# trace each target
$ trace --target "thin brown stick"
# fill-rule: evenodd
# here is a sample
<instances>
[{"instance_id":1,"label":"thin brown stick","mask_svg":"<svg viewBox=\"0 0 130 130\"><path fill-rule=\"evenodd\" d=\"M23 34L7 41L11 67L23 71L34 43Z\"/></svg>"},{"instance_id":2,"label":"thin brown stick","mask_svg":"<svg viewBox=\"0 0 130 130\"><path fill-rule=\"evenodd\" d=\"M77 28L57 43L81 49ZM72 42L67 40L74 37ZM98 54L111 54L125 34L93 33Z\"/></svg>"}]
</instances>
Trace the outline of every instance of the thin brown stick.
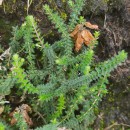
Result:
<instances>
[{"instance_id":1,"label":"thin brown stick","mask_svg":"<svg viewBox=\"0 0 130 130\"><path fill-rule=\"evenodd\" d=\"M111 125L105 128L104 130L111 130L112 127L117 126L121 126L130 127L130 125L122 123L119 124L116 122Z\"/></svg>"}]
</instances>

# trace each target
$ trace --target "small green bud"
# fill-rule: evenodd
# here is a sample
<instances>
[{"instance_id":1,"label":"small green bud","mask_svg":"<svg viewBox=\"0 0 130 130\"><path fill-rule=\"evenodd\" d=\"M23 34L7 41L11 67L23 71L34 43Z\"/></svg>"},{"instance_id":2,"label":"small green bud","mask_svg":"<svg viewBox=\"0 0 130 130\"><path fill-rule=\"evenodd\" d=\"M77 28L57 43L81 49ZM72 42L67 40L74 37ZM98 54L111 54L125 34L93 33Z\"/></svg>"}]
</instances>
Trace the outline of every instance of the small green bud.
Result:
<instances>
[{"instance_id":1,"label":"small green bud","mask_svg":"<svg viewBox=\"0 0 130 130\"><path fill-rule=\"evenodd\" d=\"M55 64L60 64L60 60L58 59L54 61L57 63Z\"/></svg>"},{"instance_id":2,"label":"small green bud","mask_svg":"<svg viewBox=\"0 0 130 130\"><path fill-rule=\"evenodd\" d=\"M22 63L25 61L23 57L21 60Z\"/></svg>"},{"instance_id":3,"label":"small green bud","mask_svg":"<svg viewBox=\"0 0 130 130\"><path fill-rule=\"evenodd\" d=\"M90 70L90 66L86 66L84 70L84 74L88 74Z\"/></svg>"},{"instance_id":4,"label":"small green bud","mask_svg":"<svg viewBox=\"0 0 130 130\"><path fill-rule=\"evenodd\" d=\"M67 57L64 57L57 59L55 62L60 65L65 65L67 61L66 58Z\"/></svg>"},{"instance_id":5,"label":"small green bud","mask_svg":"<svg viewBox=\"0 0 130 130\"><path fill-rule=\"evenodd\" d=\"M24 23L23 22L22 27L25 27L26 25L26 23Z\"/></svg>"},{"instance_id":6,"label":"small green bud","mask_svg":"<svg viewBox=\"0 0 130 130\"><path fill-rule=\"evenodd\" d=\"M83 98L82 94L81 96L80 94L79 99L82 100Z\"/></svg>"},{"instance_id":7,"label":"small green bud","mask_svg":"<svg viewBox=\"0 0 130 130\"><path fill-rule=\"evenodd\" d=\"M100 34L100 32L99 31L95 31L94 34L94 36L97 40Z\"/></svg>"},{"instance_id":8,"label":"small green bud","mask_svg":"<svg viewBox=\"0 0 130 130\"><path fill-rule=\"evenodd\" d=\"M92 50L90 50L90 53L93 54L95 52Z\"/></svg>"},{"instance_id":9,"label":"small green bud","mask_svg":"<svg viewBox=\"0 0 130 130\"><path fill-rule=\"evenodd\" d=\"M41 45L37 44L36 43L36 47L42 48L41 47Z\"/></svg>"},{"instance_id":10,"label":"small green bud","mask_svg":"<svg viewBox=\"0 0 130 130\"><path fill-rule=\"evenodd\" d=\"M18 60L19 56L18 54L14 54L13 57L14 60Z\"/></svg>"},{"instance_id":11,"label":"small green bud","mask_svg":"<svg viewBox=\"0 0 130 130\"><path fill-rule=\"evenodd\" d=\"M58 123L57 122L57 119L55 117L54 119L50 121L54 124Z\"/></svg>"},{"instance_id":12,"label":"small green bud","mask_svg":"<svg viewBox=\"0 0 130 130\"><path fill-rule=\"evenodd\" d=\"M79 23L82 23L80 24L85 23L85 20L83 16L80 16L79 21Z\"/></svg>"},{"instance_id":13,"label":"small green bud","mask_svg":"<svg viewBox=\"0 0 130 130\"><path fill-rule=\"evenodd\" d=\"M69 2L68 2L71 7L75 4L71 1L73 0L69 0Z\"/></svg>"},{"instance_id":14,"label":"small green bud","mask_svg":"<svg viewBox=\"0 0 130 130\"><path fill-rule=\"evenodd\" d=\"M78 65L80 64L76 64L76 67L80 66Z\"/></svg>"}]
</instances>

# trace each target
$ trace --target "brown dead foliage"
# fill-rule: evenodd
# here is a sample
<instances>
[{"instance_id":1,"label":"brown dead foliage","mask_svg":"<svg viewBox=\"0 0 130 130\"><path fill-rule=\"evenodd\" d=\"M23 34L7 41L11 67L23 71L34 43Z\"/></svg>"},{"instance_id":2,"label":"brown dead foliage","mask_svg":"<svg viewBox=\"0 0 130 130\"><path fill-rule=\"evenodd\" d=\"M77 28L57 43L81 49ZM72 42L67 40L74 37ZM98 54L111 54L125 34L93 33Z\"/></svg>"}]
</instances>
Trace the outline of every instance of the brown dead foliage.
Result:
<instances>
[{"instance_id":1,"label":"brown dead foliage","mask_svg":"<svg viewBox=\"0 0 130 130\"><path fill-rule=\"evenodd\" d=\"M10 123L12 124L10 125L13 125L17 123L17 121L14 117L15 112L16 113L20 113L21 114L28 125L31 126L33 125L33 123L31 119L28 114L28 112L31 112L31 107L26 104L22 104L20 107L16 107L14 111L9 114L10 117L12 118Z\"/></svg>"},{"instance_id":2,"label":"brown dead foliage","mask_svg":"<svg viewBox=\"0 0 130 130\"><path fill-rule=\"evenodd\" d=\"M4 110L4 106L0 106L0 116L2 114Z\"/></svg>"},{"instance_id":3,"label":"brown dead foliage","mask_svg":"<svg viewBox=\"0 0 130 130\"><path fill-rule=\"evenodd\" d=\"M82 45L83 43L88 46L95 38L94 37L89 30L84 27L86 27L92 29L96 29L97 31L98 27L99 26L91 24L90 22L87 22L83 24L79 24L75 27L74 31L69 35L74 39L75 43L75 51L78 52L82 47Z\"/></svg>"}]
</instances>

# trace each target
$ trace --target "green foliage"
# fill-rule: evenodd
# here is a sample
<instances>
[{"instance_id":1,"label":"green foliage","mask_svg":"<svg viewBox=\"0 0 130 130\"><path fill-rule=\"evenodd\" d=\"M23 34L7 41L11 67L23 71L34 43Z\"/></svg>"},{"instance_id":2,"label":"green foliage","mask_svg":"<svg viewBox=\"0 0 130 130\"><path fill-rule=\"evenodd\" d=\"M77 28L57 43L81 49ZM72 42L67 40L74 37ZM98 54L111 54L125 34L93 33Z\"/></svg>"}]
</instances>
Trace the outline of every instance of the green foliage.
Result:
<instances>
[{"instance_id":1,"label":"green foliage","mask_svg":"<svg viewBox=\"0 0 130 130\"><path fill-rule=\"evenodd\" d=\"M51 21L55 24L55 26L58 30L59 33L62 33L62 38L64 38L68 36L69 36L69 34L67 30L66 25L63 20L64 19L60 18L61 17L57 14L59 13L53 13L52 9L49 9L51 8L47 5L44 5L44 9L46 12L46 13Z\"/></svg>"},{"instance_id":2,"label":"green foliage","mask_svg":"<svg viewBox=\"0 0 130 130\"><path fill-rule=\"evenodd\" d=\"M21 26L20 30L18 26L14 27L13 28L12 34L13 36L10 40L12 41L10 42L11 50L14 52L16 52L21 49L19 48L21 47L19 43L19 40L22 38L23 34L23 30L24 30L22 26Z\"/></svg>"},{"instance_id":3,"label":"green foliage","mask_svg":"<svg viewBox=\"0 0 130 130\"><path fill-rule=\"evenodd\" d=\"M1 121L0 123L0 130L5 130L5 127L3 123Z\"/></svg>"},{"instance_id":4,"label":"green foliage","mask_svg":"<svg viewBox=\"0 0 130 130\"><path fill-rule=\"evenodd\" d=\"M20 113L16 113L15 112L14 117L18 122L16 123L16 127L20 129L21 130L27 130L28 128L27 124L24 119L22 115Z\"/></svg>"},{"instance_id":5,"label":"green foliage","mask_svg":"<svg viewBox=\"0 0 130 130\"><path fill-rule=\"evenodd\" d=\"M57 122L57 118L61 116L62 114L63 109L65 109L65 99L63 94L61 94L58 100L58 105L56 110L52 116L52 122L55 123Z\"/></svg>"},{"instance_id":6,"label":"green foliage","mask_svg":"<svg viewBox=\"0 0 130 130\"><path fill-rule=\"evenodd\" d=\"M40 31L37 26L37 24L33 17L34 16L27 16L25 21L19 29L16 25L16 27L13 27L13 33L12 31L13 37L12 39L11 37L11 41L10 43L11 49L13 53L20 53L21 55L25 55L27 61L28 61L27 63L29 68L34 69L35 69L35 59L36 57L35 52L35 48L38 47L43 48L43 45L44 41L41 35ZM34 44L34 40L35 38L35 42Z\"/></svg>"},{"instance_id":7,"label":"green foliage","mask_svg":"<svg viewBox=\"0 0 130 130\"><path fill-rule=\"evenodd\" d=\"M33 24L30 24L32 20L32 17L31 16L27 16L26 19L26 21L23 25L24 30L22 31L24 31L24 35L23 38L25 43L23 47L25 51L27 54L27 59L30 65L28 65L32 68L30 69L33 69L35 65L34 59L35 59L34 51L35 45L33 42L33 30L34 32L33 28L34 29L32 25Z\"/></svg>"},{"instance_id":8,"label":"green foliage","mask_svg":"<svg viewBox=\"0 0 130 130\"><path fill-rule=\"evenodd\" d=\"M46 42L45 43L39 28L36 21L33 16L27 16L25 22L19 27L13 27L13 36L10 43L12 58L10 62L12 66L7 75L6 79L1 79L0 90L0 94L4 96L12 94L11 88L16 89L20 94L24 92L25 93L24 97L25 102L31 106L35 114L31 115L38 124L40 119L40 125L46 125L35 130L46 130L57 129L57 127L65 127L76 130L81 130L89 128L93 122L95 118L95 109L98 109L98 104L101 100L103 96L107 93L106 84L108 84L107 78L109 77L111 72L119 65L127 59L127 55L123 50L109 60L100 63L94 64L94 56L95 48L98 42L97 41L100 32L95 32L94 35L96 40L94 40L90 47L84 47L79 53L73 52L74 43L70 36L70 33L74 28L78 22L82 23L84 20L84 18L79 16L81 11L84 4L84 0L74 0L76 1L69 0L68 3L72 11L71 10L70 18L68 23L63 20L58 13L55 13L48 5L44 5L44 10L48 17L55 26L61 36L60 40L50 44ZM16 125L18 127L21 129L27 129L27 125L25 121L21 115L15 115L15 117L18 121ZM4 91L7 89L9 91Z\"/></svg>"},{"instance_id":9,"label":"green foliage","mask_svg":"<svg viewBox=\"0 0 130 130\"><path fill-rule=\"evenodd\" d=\"M12 129L4 120L0 119L0 130L12 130Z\"/></svg>"},{"instance_id":10,"label":"green foliage","mask_svg":"<svg viewBox=\"0 0 130 130\"><path fill-rule=\"evenodd\" d=\"M34 130L57 130L57 124L49 124L47 125L46 125L42 127L37 128Z\"/></svg>"},{"instance_id":11,"label":"green foliage","mask_svg":"<svg viewBox=\"0 0 130 130\"><path fill-rule=\"evenodd\" d=\"M39 47L43 48L44 46L43 47L44 41L44 40L42 36L41 37L41 33L37 25L37 23L34 19L33 16L29 16L28 18L29 22L28 20L29 24L31 24L31 25L33 28L33 34L34 32L33 36L34 34L33 38L34 37L36 42L37 42L36 46Z\"/></svg>"},{"instance_id":12,"label":"green foliage","mask_svg":"<svg viewBox=\"0 0 130 130\"><path fill-rule=\"evenodd\" d=\"M30 82L26 77L26 74L25 74L23 69L20 67L23 65L24 59L23 58L19 58L19 57L16 53L13 57L13 63L12 61L13 67L14 67L12 73L14 77L15 75L16 80L17 78L17 83L21 85L19 87L23 89L24 91L28 91L30 93L36 93L37 91L37 90Z\"/></svg>"},{"instance_id":13,"label":"green foliage","mask_svg":"<svg viewBox=\"0 0 130 130\"><path fill-rule=\"evenodd\" d=\"M0 79L0 94L1 96L4 95L2 96L10 94L10 89L14 86L15 82L15 79L10 76L9 76L5 79Z\"/></svg>"},{"instance_id":14,"label":"green foliage","mask_svg":"<svg viewBox=\"0 0 130 130\"><path fill-rule=\"evenodd\" d=\"M79 18L77 17L79 16L81 11L82 11L84 4L85 0L74 0L76 1L69 0L68 3L70 7L71 11L69 22L69 29L72 31L77 23L78 23Z\"/></svg>"},{"instance_id":15,"label":"green foliage","mask_svg":"<svg viewBox=\"0 0 130 130\"><path fill-rule=\"evenodd\" d=\"M71 39L69 35L69 31L67 27L67 26L64 21L58 14L59 13L53 13L52 9L49 9L51 8L47 5L44 5L44 9L49 18L52 22L53 23L54 23L56 28L57 28L59 33L61 33L61 37L62 39L56 43L58 43L58 47L60 43L60 46L62 46L64 50L61 51L65 51L65 55L71 55L72 51L72 43ZM62 49L61 47L60 49Z\"/></svg>"}]
</instances>

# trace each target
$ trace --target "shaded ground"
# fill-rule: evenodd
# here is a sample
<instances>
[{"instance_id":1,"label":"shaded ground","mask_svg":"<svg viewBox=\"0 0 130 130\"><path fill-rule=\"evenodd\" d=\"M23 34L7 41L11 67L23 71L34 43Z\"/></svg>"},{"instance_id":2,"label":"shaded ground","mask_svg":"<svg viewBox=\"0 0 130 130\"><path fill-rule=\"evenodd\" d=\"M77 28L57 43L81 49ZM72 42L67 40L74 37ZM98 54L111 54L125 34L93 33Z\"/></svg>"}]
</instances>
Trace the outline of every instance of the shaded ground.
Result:
<instances>
[{"instance_id":1,"label":"shaded ground","mask_svg":"<svg viewBox=\"0 0 130 130\"><path fill-rule=\"evenodd\" d=\"M101 104L100 105L100 113L97 120L96 121L95 129L97 129L100 127L106 127L110 129L114 128L118 130L119 128L126 129L130 128L130 78L130 8L129 10L130 5L130 1L126 1L125 5L119 10L115 9L114 8L112 12L107 12L104 19L104 25L103 32L100 39L102 45L100 45L102 51L99 55L100 59L102 59L102 56L106 57L110 57L114 54L117 54L118 51L124 49L127 53L128 51L128 59L124 65L120 67L117 68L117 69L112 75L110 79L110 86L108 86L109 93L104 98Z\"/></svg>"}]
</instances>

